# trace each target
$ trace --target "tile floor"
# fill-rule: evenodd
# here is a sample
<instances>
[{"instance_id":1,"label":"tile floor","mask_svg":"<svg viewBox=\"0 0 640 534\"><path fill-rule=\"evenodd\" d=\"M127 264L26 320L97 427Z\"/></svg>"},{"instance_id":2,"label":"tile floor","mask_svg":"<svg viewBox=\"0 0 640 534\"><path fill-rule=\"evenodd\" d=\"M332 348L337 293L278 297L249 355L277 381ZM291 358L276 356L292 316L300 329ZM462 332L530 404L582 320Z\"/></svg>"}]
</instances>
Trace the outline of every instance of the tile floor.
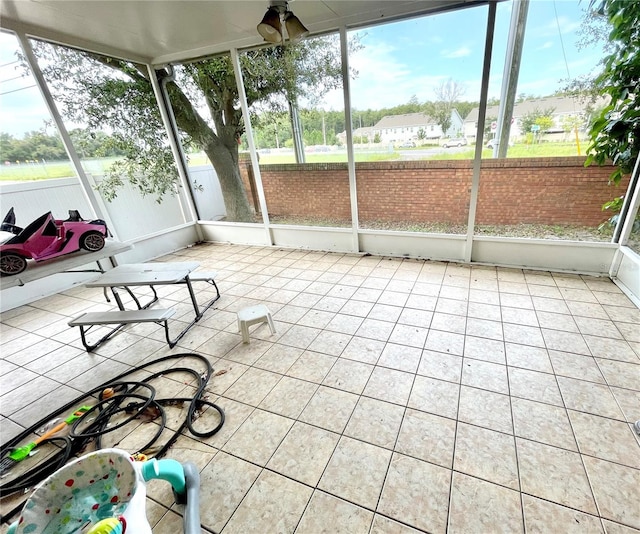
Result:
<instances>
[{"instance_id":1,"label":"tile floor","mask_svg":"<svg viewBox=\"0 0 640 534\"><path fill-rule=\"evenodd\" d=\"M100 291L78 288L2 314L0 407L3 442L56 407L135 365L170 353L195 352L206 356L220 374L208 383L209 398L224 408L227 418L221 432L208 439L180 438L168 456L195 462L201 470L201 518L204 532L239 533L385 533L604 532L612 534L640 533L640 445L631 423L640 419L640 311L607 279L563 274L364 256L212 244L193 247L166 257L162 261L198 260L204 270L217 270L222 297L175 349L169 350L157 325L132 325L90 355L82 350L77 329L66 327L67 320L82 311L108 309ZM181 519L166 487L150 482L147 514L156 534L181 532ZM242 345L234 314L243 307L261 302L271 308L278 332L273 336L266 325L252 327L251 344ZM184 288L168 287L161 292L161 303L188 317L190 305ZM174 380L174 391L186 387ZM202 422L214 416L206 410Z\"/></svg>"}]
</instances>

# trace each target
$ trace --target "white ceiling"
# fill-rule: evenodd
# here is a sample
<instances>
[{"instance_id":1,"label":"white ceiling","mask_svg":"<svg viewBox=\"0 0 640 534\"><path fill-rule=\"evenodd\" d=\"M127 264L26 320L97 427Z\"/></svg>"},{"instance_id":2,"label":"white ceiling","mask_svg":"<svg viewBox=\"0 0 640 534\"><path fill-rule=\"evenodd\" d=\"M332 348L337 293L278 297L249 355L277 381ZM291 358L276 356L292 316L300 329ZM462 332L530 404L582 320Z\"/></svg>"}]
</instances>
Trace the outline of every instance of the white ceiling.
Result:
<instances>
[{"instance_id":1,"label":"white ceiling","mask_svg":"<svg viewBox=\"0 0 640 534\"><path fill-rule=\"evenodd\" d=\"M59 43L133 60L157 65L226 51L232 48L241 48L259 45L263 42L256 29L268 6L268 0L4 0L0 0L0 27ZM313 34L345 27L360 26L404 16L452 8L461 4L482 3L487 0L289 0L289 7Z\"/></svg>"}]
</instances>

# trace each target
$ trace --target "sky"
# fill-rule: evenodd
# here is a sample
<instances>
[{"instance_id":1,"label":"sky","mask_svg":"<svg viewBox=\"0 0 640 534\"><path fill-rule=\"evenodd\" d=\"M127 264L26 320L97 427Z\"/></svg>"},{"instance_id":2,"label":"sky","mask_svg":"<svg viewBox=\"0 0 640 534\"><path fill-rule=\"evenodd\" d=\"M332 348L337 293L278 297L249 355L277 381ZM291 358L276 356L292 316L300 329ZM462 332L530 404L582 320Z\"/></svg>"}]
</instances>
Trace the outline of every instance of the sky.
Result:
<instances>
[{"instance_id":1,"label":"sky","mask_svg":"<svg viewBox=\"0 0 640 534\"><path fill-rule=\"evenodd\" d=\"M421 102L435 99L435 90L442 82L451 79L463 89L462 100L479 101L488 6L479 6L427 17L422 17L350 32L359 36L362 48L349 56L350 68L358 73L350 80L352 108L361 110L395 106L406 103L414 96ZM591 72L604 54L600 46L581 50L576 44L584 8L589 4L584 0L530 0L517 93L546 96L563 86L562 80ZM42 97L31 78L17 78L21 73L15 60L16 41L13 36L0 33L0 130L19 138L26 132L42 129L50 119ZM499 98L511 15L511 2L500 2L498 6L490 79L489 96ZM326 109L341 110L344 106L342 90L327 92L320 105ZM49 124L46 130L52 133L54 128Z\"/></svg>"}]
</instances>

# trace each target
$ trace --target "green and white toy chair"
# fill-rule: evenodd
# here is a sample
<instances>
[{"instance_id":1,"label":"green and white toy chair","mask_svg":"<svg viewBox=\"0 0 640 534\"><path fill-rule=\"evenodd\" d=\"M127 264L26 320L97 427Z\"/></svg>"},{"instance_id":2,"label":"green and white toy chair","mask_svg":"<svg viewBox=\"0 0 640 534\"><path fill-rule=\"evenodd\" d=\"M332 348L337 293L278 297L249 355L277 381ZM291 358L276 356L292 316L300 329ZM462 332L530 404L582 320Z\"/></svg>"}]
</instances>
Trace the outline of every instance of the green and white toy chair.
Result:
<instances>
[{"instance_id":1,"label":"green and white toy chair","mask_svg":"<svg viewBox=\"0 0 640 534\"><path fill-rule=\"evenodd\" d=\"M102 449L83 456L65 465L35 487L34 491L25 504L18 521L10 526L7 534L153 534L146 517L146 481L158 478L171 482L176 503L185 504L183 527L185 534L200 534L199 505L199 472L192 463L182 464L172 459L152 460L136 463L127 452L119 449Z\"/></svg>"}]
</instances>

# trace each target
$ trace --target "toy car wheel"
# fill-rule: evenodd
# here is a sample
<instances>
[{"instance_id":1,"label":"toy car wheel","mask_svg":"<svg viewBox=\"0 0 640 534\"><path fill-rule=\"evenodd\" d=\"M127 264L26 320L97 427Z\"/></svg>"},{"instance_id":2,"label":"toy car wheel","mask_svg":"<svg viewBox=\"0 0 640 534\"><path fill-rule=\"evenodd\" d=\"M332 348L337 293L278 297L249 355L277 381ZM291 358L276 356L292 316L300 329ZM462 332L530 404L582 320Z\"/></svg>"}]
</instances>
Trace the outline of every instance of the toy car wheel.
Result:
<instances>
[{"instance_id":1,"label":"toy car wheel","mask_svg":"<svg viewBox=\"0 0 640 534\"><path fill-rule=\"evenodd\" d=\"M79 243L81 248L88 251L93 252L99 251L104 247L105 243L105 239L103 235L99 232L95 231L91 231L84 234L81 238Z\"/></svg>"},{"instance_id":2,"label":"toy car wheel","mask_svg":"<svg viewBox=\"0 0 640 534\"><path fill-rule=\"evenodd\" d=\"M24 271L27 267L27 262L25 258L18 254L10 252L0 254L0 275L4 276L15 275Z\"/></svg>"}]
</instances>

